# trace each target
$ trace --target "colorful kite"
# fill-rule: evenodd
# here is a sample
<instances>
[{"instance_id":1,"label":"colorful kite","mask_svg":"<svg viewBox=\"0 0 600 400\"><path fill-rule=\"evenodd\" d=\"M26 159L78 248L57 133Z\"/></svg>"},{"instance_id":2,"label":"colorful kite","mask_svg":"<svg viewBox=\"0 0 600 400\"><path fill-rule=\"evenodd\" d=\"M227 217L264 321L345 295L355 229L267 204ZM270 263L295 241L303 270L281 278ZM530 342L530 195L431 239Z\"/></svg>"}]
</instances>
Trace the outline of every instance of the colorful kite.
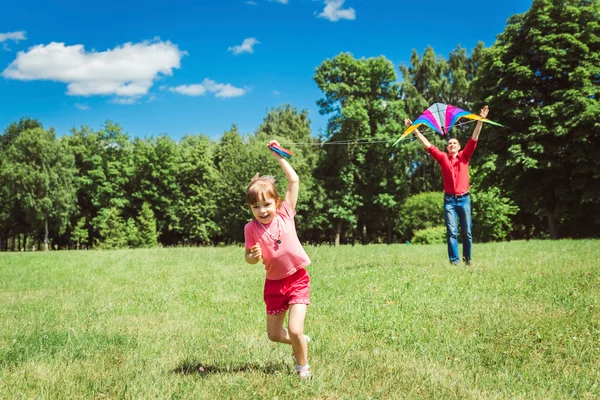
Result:
<instances>
[{"instance_id":1,"label":"colorful kite","mask_svg":"<svg viewBox=\"0 0 600 400\"><path fill-rule=\"evenodd\" d=\"M465 118L475 120L480 120L498 126L504 126L500 124L454 106L441 103L435 103L426 110L407 128L398 140L392 145L395 145L406 136L422 125L426 125L434 130L443 136L447 134L453 126L457 123L460 118Z\"/></svg>"}]
</instances>

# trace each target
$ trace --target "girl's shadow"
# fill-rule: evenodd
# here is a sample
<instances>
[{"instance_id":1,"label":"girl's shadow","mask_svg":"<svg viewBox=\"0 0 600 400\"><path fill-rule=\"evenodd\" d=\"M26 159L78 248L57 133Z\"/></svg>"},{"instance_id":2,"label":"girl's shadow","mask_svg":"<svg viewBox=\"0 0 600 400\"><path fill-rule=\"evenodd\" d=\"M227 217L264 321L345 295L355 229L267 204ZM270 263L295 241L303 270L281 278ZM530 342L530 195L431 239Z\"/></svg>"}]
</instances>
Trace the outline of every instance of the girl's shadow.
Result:
<instances>
[{"instance_id":1,"label":"girl's shadow","mask_svg":"<svg viewBox=\"0 0 600 400\"><path fill-rule=\"evenodd\" d=\"M224 374L222 373L232 374L248 372L259 372L264 374L289 373L290 371L290 367L282 361L278 363L270 362L265 363L251 362L238 365L228 365L224 366L220 365L207 365L197 361L184 361L172 371L176 374L189 375L196 375L203 377L214 374Z\"/></svg>"}]
</instances>

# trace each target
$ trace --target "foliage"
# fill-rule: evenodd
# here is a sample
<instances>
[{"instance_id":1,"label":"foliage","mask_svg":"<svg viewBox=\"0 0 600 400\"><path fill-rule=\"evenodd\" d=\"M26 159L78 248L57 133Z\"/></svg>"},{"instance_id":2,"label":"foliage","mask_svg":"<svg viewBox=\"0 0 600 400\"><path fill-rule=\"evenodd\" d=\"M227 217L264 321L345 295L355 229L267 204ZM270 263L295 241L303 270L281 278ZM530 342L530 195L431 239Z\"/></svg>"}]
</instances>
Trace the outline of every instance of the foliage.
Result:
<instances>
[{"instance_id":1,"label":"foliage","mask_svg":"<svg viewBox=\"0 0 600 400\"><path fill-rule=\"evenodd\" d=\"M130 240L135 243L137 239L137 228L131 228L127 229L128 225L123 218L121 210L115 207L101 209L100 214L92 220L92 227L99 233L94 246L100 249L115 249L126 248Z\"/></svg>"},{"instance_id":2,"label":"foliage","mask_svg":"<svg viewBox=\"0 0 600 400\"><path fill-rule=\"evenodd\" d=\"M597 1L571 0L560 2L549 0L535 0L528 12L510 18L505 30L491 48L485 50L475 84L479 97L489 105L495 119L506 125L508 129L490 129L490 133L482 136L482 144L491 154L497 154L498 172L487 183L488 187L497 186L508 192L519 207L527 225L528 216L543 221L552 238L563 236L586 236L600 232L600 215L597 211L600 204L600 160L596 154L600 144L600 14Z\"/></svg>"},{"instance_id":3,"label":"foliage","mask_svg":"<svg viewBox=\"0 0 600 400\"><path fill-rule=\"evenodd\" d=\"M158 242L157 227L157 221L154 213L149 203L144 203L141 210L137 220L138 229L140 240L140 245L135 247L153 247L157 246Z\"/></svg>"},{"instance_id":4,"label":"foliage","mask_svg":"<svg viewBox=\"0 0 600 400\"><path fill-rule=\"evenodd\" d=\"M511 231L511 217L517 214L518 207L513 205L512 201L508 198L503 196L499 188L492 187L484 191L476 192L471 195L472 207L473 233L473 238L476 242L499 241L507 239Z\"/></svg>"},{"instance_id":5,"label":"foliage","mask_svg":"<svg viewBox=\"0 0 600 400\"><path fill-rule=\"evenodd\" d=\"M446 229L445 225L440 225L438 226L430 227L423 229L415 231L412 239L411 243L416 244L441 244L446 242Z\"/></svg>"},{"instance_id":6,"label":"foliage","mask_svg":"<svg viewBox=\"0 0 600 400\"><path fill-rule=\"evenodd\" d=\"M76 243L76 249L84 248L88 245L89 241L89 234L86 222L86 218L82 216L79 220L74 228L73 228L71 236L71 240Z\"/></svg>"},{"instance_id":7,"label":"foliage","mask_svg":"<svg viewBox=\"0 0 600 400\"><path fill-rule=\"evenodd\" d=\"M155 214L158 226L153 229L159 231L162 243L171 244L176 243L176 237L173 233L180 222L177 213L177 203L182 194L177 177L178 169L182 163L180 159L179 148L174 140L165 135L161 135L156 139L134 139L133 144L133 175L131 193L132 198L130 215L139 213L143 203L152 208L153 218ZM151 245L143 240L144 246Z\"/></svg>"},{"instance_id":8,"label":"foliage","mask_svg":"<svg viewBox=\"0 0 600 400\"><path fill-rule=\"evenodd\" d=\"M180 241L192 244L208 244L212 242L214 237L221 232L217 217L219 196L216 191L218 180L218 173L213 161L214 146L206 136L200 135L195 136L185 135L180 144L180 162L178 169L177 176L181 194L177 200L177 214L178 224L176 228Z\"/></svg>"},{"instance_id":9,"label":"foliage","mask_svg":"<svg viewBox=\"0 0 600 400\"><path fill-rule=\"evenodd\" d=\"M411 240L416 231L438 226L444 223L443 196L443 192L424 192L407 198L400 208L398 229L403 240Z\"/></svg>"},{"instance_id":10,"label":"foliage","mask_svg":"<svg viewBox=\"0 0 600 400\"><path fill-rule=\"evenodd\" d=\"M400 89L396 82L397 76L391 62L383 57L356 60L350 53L342 53L332 59L325 60L316 70L314 79L324 95L317 103L321 114L330 116L326 143L333 143L324 148L324 154L316 171L317 177L329 191L325 207L332 219L336 245L340 242L344 225L350 231L348 236L353 240L357 235L365 243L375 236L368 234L381 228L378 224L383 224L391 233L395 212L395 207L401 200L402 192L397 189L405 182L388 146L366 146L360 141L390 142L399 135L402 129L401 119L404 114L404 104L400 97ZM382 215L384 220L375 220L372 215ZM347 145L338 145L346 140Z\"/></svg>"},{"instance_id":11,"label":"foliage","mask_svg":"<svg viewBox=\"0 0 600 400\"><path fill-rule=\"evenodd\" d=\"M0 180L10 193L14 194L13 199L24 214L29 226L44 230L44 242L47 248L49 244L49 225L51 221L56 227L59 234L63 232L74 206L74 197L75 193L74 182L74 159L63 142L56 140L54 131L39 127L19 132L4 149L4 160L1 165L0 174Z\"/></svg>"},{"instance_id":12,"label":"foliage","mask_svg":"<svg viewBox=\"0 0 600 400\"><path fill-rule=\"evenodd\" d=\"M473 239L477 242L483 242L505 240L510 236L513 229L512 218L516 215L519 210L510 197L498 187L490 187L486 184L488 179L496 172L497 168L496 157L493 155L486 157L486 162L479 166L470 167L471 183L471 199L473 230L472 229Z\"/></svg>"}]
</instances>

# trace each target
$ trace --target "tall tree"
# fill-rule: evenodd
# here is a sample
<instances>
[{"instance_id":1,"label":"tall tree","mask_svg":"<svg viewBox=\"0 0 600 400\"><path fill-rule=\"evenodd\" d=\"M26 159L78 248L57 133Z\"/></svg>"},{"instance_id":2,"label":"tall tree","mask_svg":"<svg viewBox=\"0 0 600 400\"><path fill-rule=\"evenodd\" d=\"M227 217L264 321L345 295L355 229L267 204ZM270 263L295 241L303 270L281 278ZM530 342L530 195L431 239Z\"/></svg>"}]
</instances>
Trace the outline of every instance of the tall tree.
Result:
<instances>
[{"instance_id":1,"label":"tall tree","mask_svg":"<svg viewBox=\"0 0 600 400\"><path fill-rule=\"evenodd\" d=\"M132 200L129 208L132 216L140 215L142 205L146 203L150 206L155 217L161 242L165 244L174 244L176 240L173 234L179 222L176 211L178 198L181 198L181 192L177 177L180 166L180 158L178 145L167 135L162 135L157 138L134 139L132 148L134 169L130 193Z\"/></svg>"},{"instance_id":2,"label":"tall tree","mask_svg":"<svg viewBox=\"0 0 600 400\"><path fill-rule=\"evenodd\" d=\"M74 159L63 142L57 139L54 131L38 127L24 131L12 139L5 151L5 160L0 171L1 180L6 184L10 192L16 194L16 200L22 208L29 223L34 227L43 231L44 248L48 251L49 241L49 225L52 221L59 230L65 227L75 207L74 164Z\"/></svg>"},{"instance_id":3,"label":"tall tree","mask_svg":"<svg viewBox=\"0 0 600 400\"><path fill-rule=\"evenodd\" d=\"M24 241L23 247L26 247L27 237L28 233L32 230L30 223L25 219L22 204L17 201L17 193L9 191L9 182L0 182L0 224L2 228L0 232L0 249L7 249L8 243L8 237L13 236L13 251L15 244L15 237L19 237L22 233ZM26 117L10 124L0 136L0 168L8 162L6 158L6 152L11 144L21 133L31 129L39 128L43 128L42 124L36 119Z\"/></svg>"},{"instance_id":4,"label":"tall tree","mask_svg":"<svg viewBox=\"0 0 600 400\"><path fill-rule=\"evenodd\" d=\"M351 54L342 53L332 59L325 60L316 70L314 79L325 96L317 102L321 114L330 116L324 157L317 171L319 177L324 183L328 196L326 207L329 211L335 231L335 243L339 243L343 234L342 229L346 226L351 240L358 236L365 243L376 236L377 228L386 223L378 216L389 215L391 210L397 203L379 195L385 194L400 195L393 187L386 187L396 181L387 178L395 175L392 151L381 143L390 142L401 133L400 121L404 113L404 105L400 98L400 88L396 82L397 76L392 63L383 57L356 60ZM375 205L370 204L373 198L379 198ZM326 144L336 142L337 146ZM344 140L347 145L339 145Z\"/></svg>"},{"instance_id":5,"label":"tall tree","mask_svg":"<svg viewBox=\"0 0 600 400\"><path fill-rule=\"evenodd\" d=\"M72 135L67 137L67 141L75 157L77 170L77 195L78 215L74 216L72 223L73 227L84 216L90 223L89 243L96 243L99 236L99 226L94 225L93 221L99 221L103 218L97 219L103 209L114 208L118 210L117 214L122 216L123 211L131 204L132 180L134 170L133 166L132 145L127 135L118 124L107 121L103 129L99 131L94 131L84 126L79 130L73 129ZM114 215L113 211L109 211L104 216Z\"/></svg>"},{"instance_id":6,"label":"tall tree","mask_svg":"<svg viewBox=\"0 0 600 400\"><path fill-rule=\"evenodd\" d=\"M489 185L501 185L510 191L521 211L520 218L525 224L544 216L550 237L599 235L600 229L600 181L599 177L600 163L597 152L600 147L600 2L587 0L535 0L528 12L510 18L504 31L493 46L485 51L476 81L479 97L493 109L494 118L511 128L504 130L496 129L482 137L483 145L497 156L498 172L488 181Z\"/></svg>"},{"instance_id":7,"label":"tall tree","mask_svg":"<svg viewBox=\"0 0 600 400\"><path fill-rule=\"evenodd\" d=\"M180 160L178 175L178 183L181 193L177 203L178 226L173 229L179 234L178 241L191 244L210 244L221 232L220 222L216 219L219 205L218 200L223 198L219 192L219 182L217 170L213 162L213 157L215 150L215 144L207 137L203 135L186 135L179 144Z\"/></svg>"},{"instance_id":8,"label":"tall tree","mask_svg":"<svg viewBox=\"0 0 600 400\"><path fill-rule=\"evenodd\" d=\"M250 150L248 145L244 144L242 136L238 132L237 126L233 125L229 131L225 132L216 150L214 161L218 176L218 184L214 186L217 204L216 220L218 221L221 234L216 238L227 243L242 242L244 225L250 218L249 211L244 198L245 190L253 175L257 172L261 172L260 164L255 161L260 152ZM264 170L265 160L262 164Z\"/></svg>"}]
</instances>

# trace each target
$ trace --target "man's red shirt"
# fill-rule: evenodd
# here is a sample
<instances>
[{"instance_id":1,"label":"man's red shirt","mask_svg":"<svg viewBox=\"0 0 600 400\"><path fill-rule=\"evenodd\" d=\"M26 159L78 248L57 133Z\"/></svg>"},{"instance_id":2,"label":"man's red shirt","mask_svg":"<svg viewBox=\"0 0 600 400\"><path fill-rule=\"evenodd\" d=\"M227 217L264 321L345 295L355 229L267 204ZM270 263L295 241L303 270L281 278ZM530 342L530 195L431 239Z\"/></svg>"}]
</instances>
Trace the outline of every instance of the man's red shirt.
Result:
<instances>
[{"instance_id":1,"label":"man's red shirt","mask_svg":"<svg viewBox=\"0 0 600 400\"><path fill-rule=\"evenodd\" d=\"M441 168L444 188L444 192L451 195L456 195L463 194L469 191L469 181L468 164L478 142L470 138L465 147L454 157L447 153L440 151L437 147L433 145L427 149L430 154L439 164Z\"/></svg>"}]
</instances>

